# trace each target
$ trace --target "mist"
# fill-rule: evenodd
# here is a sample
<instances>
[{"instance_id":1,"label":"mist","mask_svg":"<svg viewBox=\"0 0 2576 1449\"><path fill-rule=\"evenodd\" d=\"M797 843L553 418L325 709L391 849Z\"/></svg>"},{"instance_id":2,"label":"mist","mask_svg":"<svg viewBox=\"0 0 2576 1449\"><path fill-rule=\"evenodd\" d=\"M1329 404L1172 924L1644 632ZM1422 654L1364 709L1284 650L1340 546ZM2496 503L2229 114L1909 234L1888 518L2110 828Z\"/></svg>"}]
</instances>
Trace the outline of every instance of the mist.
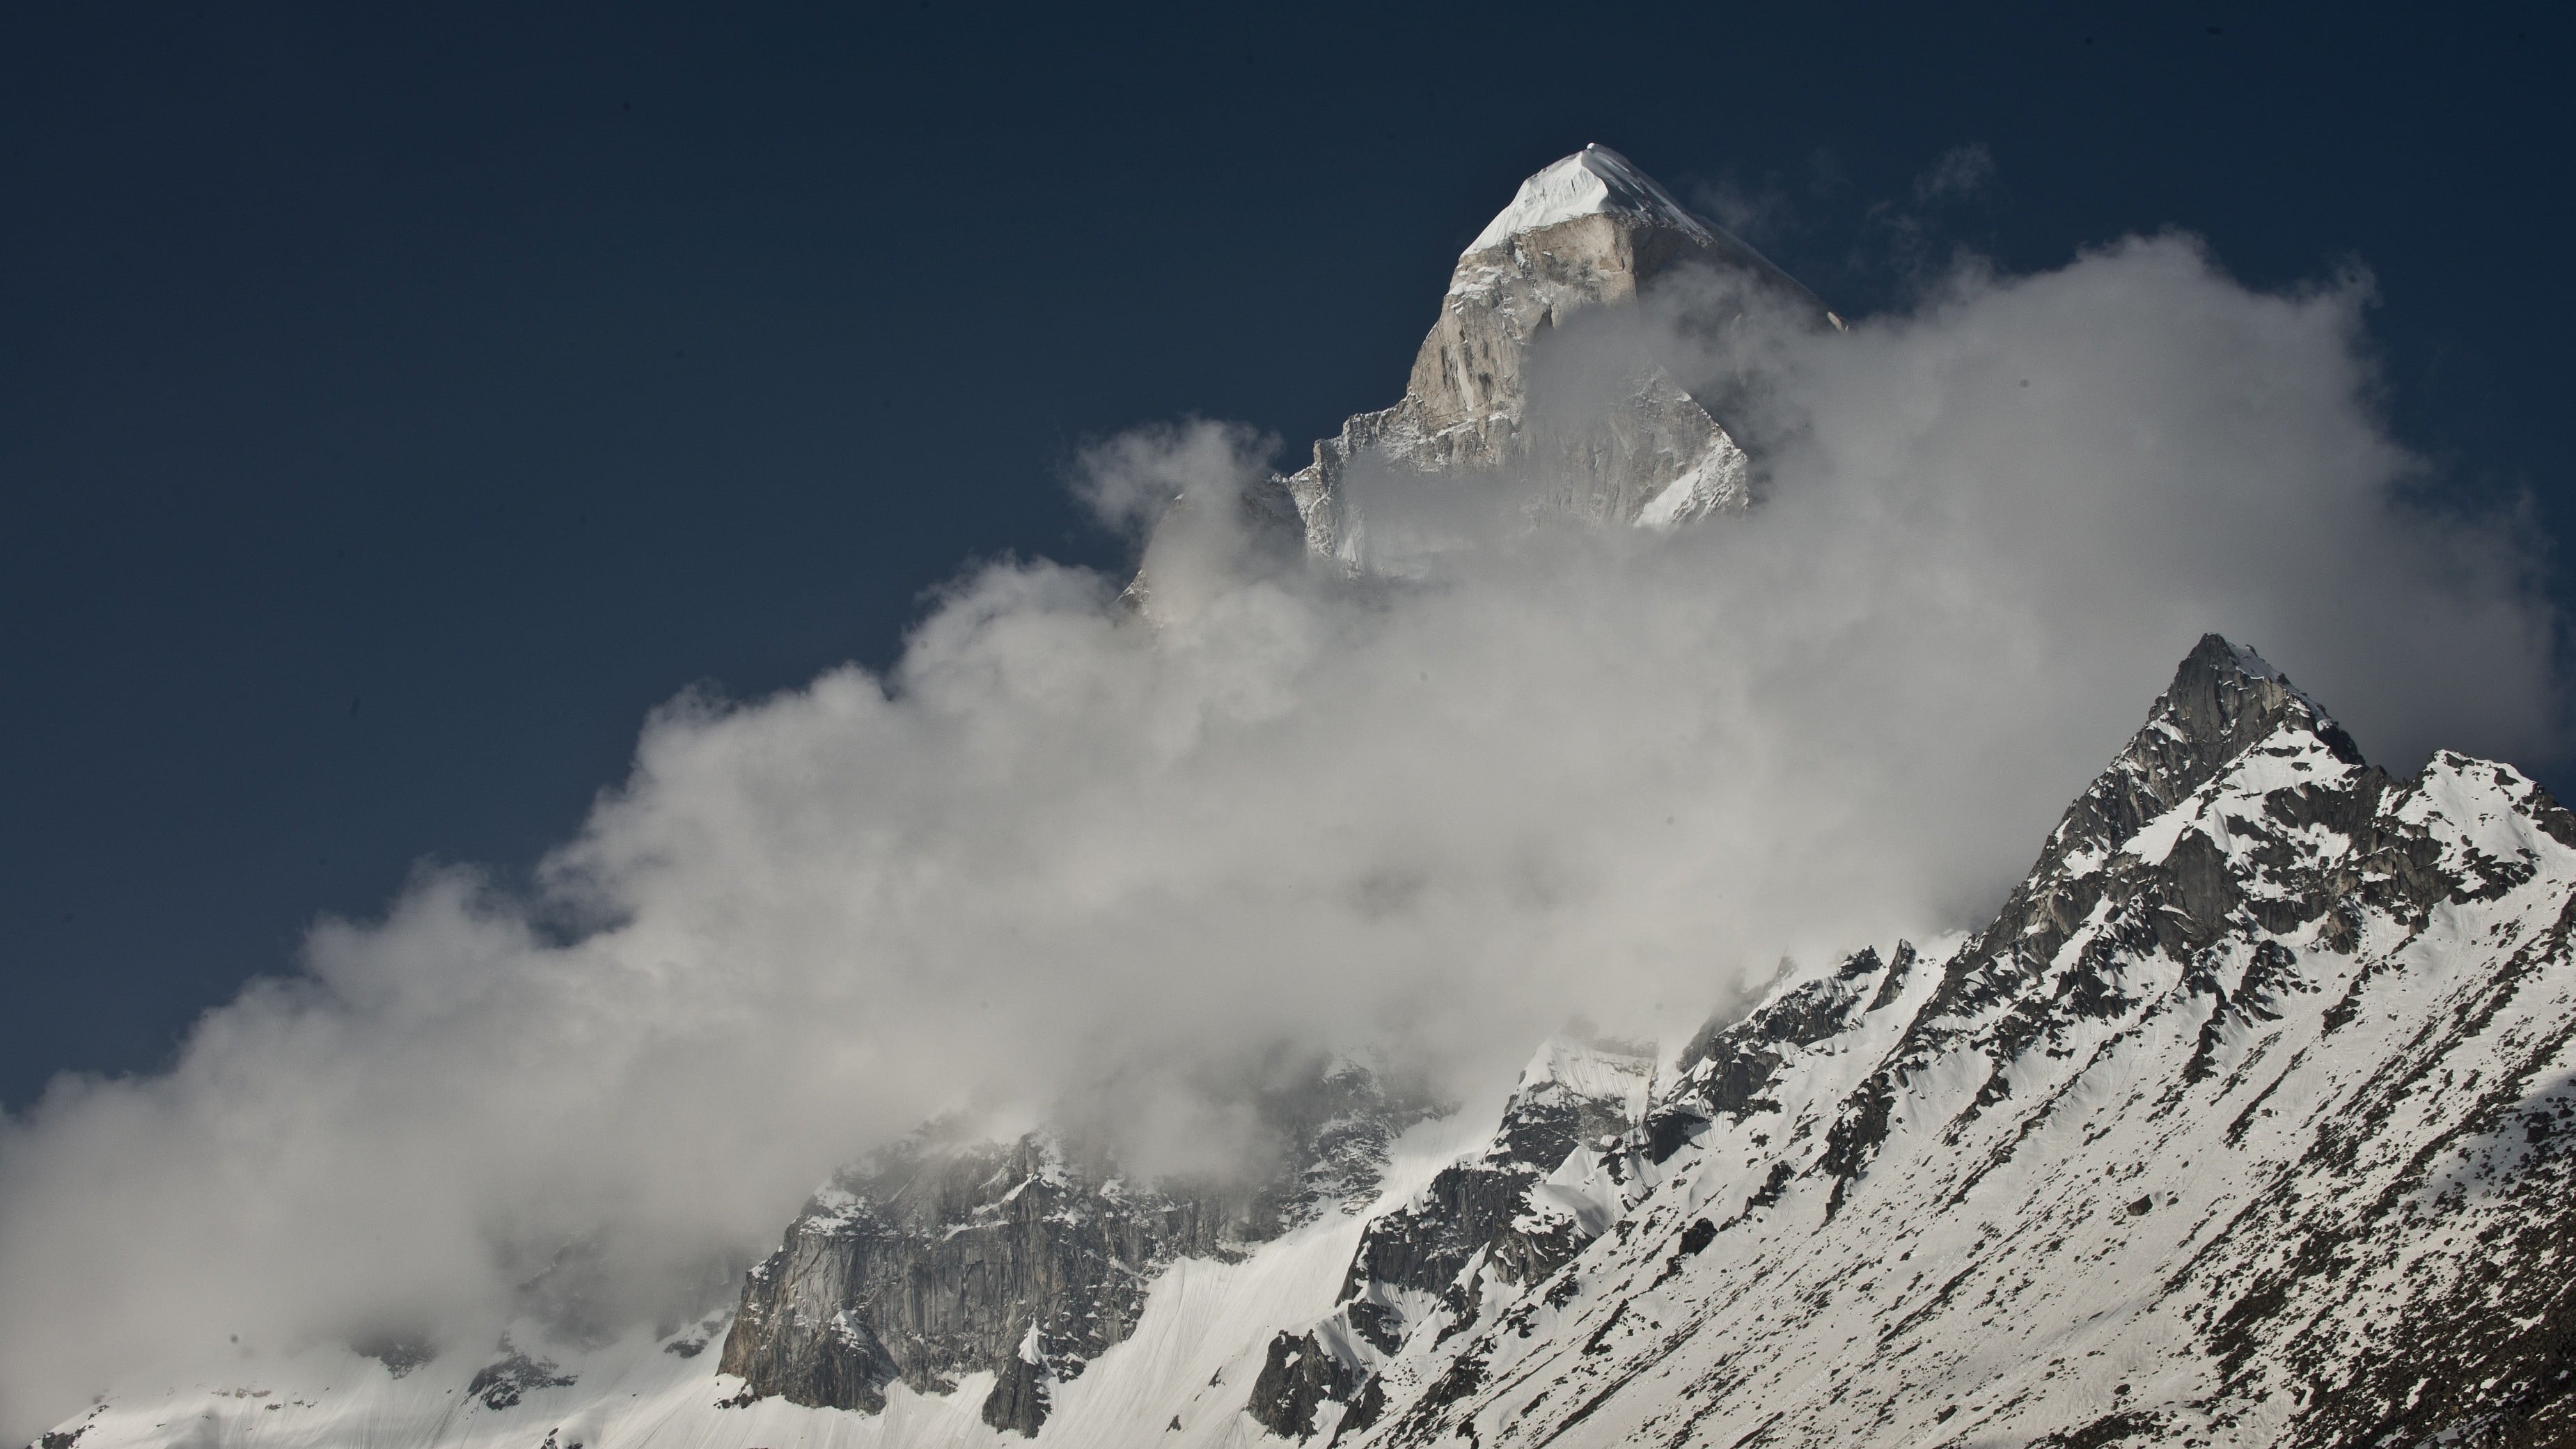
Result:
<instances>
[{"instance_id":1,"label":"mist","mask_svg":"<svg viewBox=\"0 0 2576 1449\"><path fill-rule=\"evenodd\" d=\"M1771 325L1700 335L1676 306L1601 324L1709 396L1762 456L1758 507L1674 532L1514 524L1507 488L1426 493L1406 525L1423 545L1396 581L1355 582L1263 549L1229 501L1276 462L1256 430L1202 421L1138 430L1087 450L1072 483L1110 525L1153 536L1158 623L1118 602L1124 579L1037 560L976 566L929 604L889 672L845 667L758 702L681 696L644 722L632 772L521 892L460 869L426 870L375 920L317 925L292 969L203 1017L163 1076L59 1079L0 1139L0 1434L25 1438L115 1387L149 1388L402 1323L469 1354L489 1346L524 1283L575 1242L596 1258L600 1321L648 1318L704 1287L709 1265L761 1252L831 1168L946 1110L1030 1123L1114 1103L1136 1153L1192 1164L1223 1148L1229 1117L1204 1084L1284 1050L1378 1050L1473 1096L1573 1016L1673 1045L1710 1013L1738 1010L1780 964L1979 925L2205 630L2255 646L2334 711L2376 762L2409 771L2438 746L2546 765L2562 750L2564 694L2535 535L2519 517L2433 506L2430 470L2385 428L2362 279L2265 294L2236 284L2188 237L2129 240L2031 277L1962 265L1908 308L1829 334ZM1552 386L1584 386L1605 335L1568 340Z\"/></svg>"}]
</instances>

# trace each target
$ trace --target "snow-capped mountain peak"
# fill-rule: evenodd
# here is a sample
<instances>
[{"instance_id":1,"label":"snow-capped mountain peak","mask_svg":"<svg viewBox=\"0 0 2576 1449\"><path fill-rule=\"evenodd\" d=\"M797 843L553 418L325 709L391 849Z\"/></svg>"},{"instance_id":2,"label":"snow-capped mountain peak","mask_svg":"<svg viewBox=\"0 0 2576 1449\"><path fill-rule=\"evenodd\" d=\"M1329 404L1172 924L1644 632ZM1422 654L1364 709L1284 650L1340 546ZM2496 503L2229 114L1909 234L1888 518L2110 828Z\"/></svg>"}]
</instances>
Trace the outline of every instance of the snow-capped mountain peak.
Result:
<instances>
[{"instance_id":1,"label":"snow-capped mountain peak","mask_svg":"<svg viewBox=\"0 0 2576 1449\"><path fill-rule=\"evenodd\" d=\"M1504 243L1513 236L1588 215L1611 213L1627 215L1679 230L1706 245L1717 245L1718 232L1679 203L1658 183L1614 150L1595 143L1540 170L1522 183L1511 203L1482 230L1462 255L1470 255Z\"/></svg>"},{"instance_id":2,"label":"snow-capped mountain peak","mask_svg":"<svg viewBox=\"0 0 2576 1449\"><path fill-rule=\"evenodd\" d=\"M467 1343L388 1334L240 1360L223 1378L106 1398L39 1440L39 1449L765 1449L1238 1449L1284 1439L1349 1449L2054 1445L2576 1444L2576 818L2511 767L2442 752L2411 780L2371 765L2330 713L2260 654L2209 633L2183 659L2133 735L2069 807L1992 919L1782 972L1748 1012L1734 999L1672 1057L1573 1028L1540 1044L1507 1097L1474 1118L1389 1064L1326 1056L1266 1076L1239 1106L1259 1139L1238 1171L1144 1178L1109 1133L938 1122L837 1172L762 1256L666 1324L612 1329L545 1312L542 1274L512 1324ZM1577 311L1620 308L1686 267L1733 268L1747 307L1812 299L1597 145L1535 175L1460 264L1402 401L1317 444L1314 464L1245 498L1272 541L1362 570L1384 564L1400 509L1369 519L1345 478L1546 478L1559 514L1662 528L1753 507L1749 455L1674 379L1641 365L1613 408L1559 424L1527 404L1533 358Z\"/></svg>"},{"instance_id":3,"label":"snow-capped mountain peak","mask_svg":"<svg viewBox=\"0 0 2576 1449\"><path fill-rule=\"evenodd\" d=\"M1338 437L1317 440L1312 465L1272 482L1252 512L1302 530L1304 548L1354 573L1405 572L1409 541L1373 526L1344 477L1361 460L1396 487L1407 478L1506 478L1535 471L1549 480L1532 511L1597 522L1666 529L1747 509L1752 501L1753 461L1729 430L1640 346L1613 397L1543 421L1533 416L1529 391L1533 360L1550 337L1581 313L1633 310L1643 296L1690 276L1714 283L1691 304L1695 324L1717 330L1758 311L1820 328L1843 325L1811 292L1740 240L1696 216L1618 153L1595 144L1532 175L1459 259L1433 328L1418 351L1404 397L1393 407L1347 419Z\"/></svg>"},{"instance_id":4,"label":"snow-capped mountain peak","mask_svg":"<svg viewBox=\"0 0 2576 1449\"><path fill-rule=\"evenodd\" d=\"M1544 478L1523 513L1664 530L1747 510L1753 501L1755 462L1728 428L1637 340L1619 369L1621 386L1571 407L1532 408L1533 363L1550 340L1581 314L1631 312L1660 289L1676 287L1694 328L1713 333L1757 315L1788 326L1843 327L1815 295L1743 241L1700 218L1618 153L1596 143L1533 174L1456 263L1439 315L1417 353L1403 398L1392 407L1347 418L1337 437L1316 440L1310 466L1259 481L1217 506L1235 509L1261 557L1326 559L1348 574L1406 575L1446 546L1438 537L1412 537L1395 522L1407 510L1365 507L1348 483L1353 467L1378 479L1382 502L1425 480L1474 480L1517 490ZM1156 589L1157 553L1151 544L1126 597L1145 616L1167 622L1189 611L1186 603ZM1186 500L1168 518L1205 517Z\"/></svg>"}]
</instances>

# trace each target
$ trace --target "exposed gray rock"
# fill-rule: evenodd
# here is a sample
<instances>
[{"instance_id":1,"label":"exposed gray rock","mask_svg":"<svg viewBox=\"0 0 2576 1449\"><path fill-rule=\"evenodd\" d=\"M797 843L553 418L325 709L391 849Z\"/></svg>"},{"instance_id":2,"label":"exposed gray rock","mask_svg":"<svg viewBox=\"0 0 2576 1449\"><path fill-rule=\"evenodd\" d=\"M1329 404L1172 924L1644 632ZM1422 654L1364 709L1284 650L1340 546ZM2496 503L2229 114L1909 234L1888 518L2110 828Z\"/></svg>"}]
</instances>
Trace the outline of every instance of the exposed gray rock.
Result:
<instances>
[{"instance_id":1,"label":"exposed gray rock","mask_svg":"<svg viewBox=\"0 0 2576 1449\"><path fill-rule=\"evenodd\" d=\"M526 1393L536 1390L572 1386L576 1381L575 1376L565 1373L555 1362L525 1353L505 1335L499 1345L500 1358L479 1370L468 1383L467 1394L492 1409L507 1409L520 1403Z\"/></svg>"},{"instance_id":2,"label":"exposed gray rock","mask_svg":"<svg viewBox=\"0 0 2576 1449\"><path fill-rule=\"evenodd\" d=\"M1459 261L1438 317L1416 356L1405 395L1393 408L1348 419L1338 437L1317 442L1312 463L1287 479L1312 551L1360 571L1374 566L1368 509L1353 495L1353 470L1372 467L1386 478L1517 474L1537 481L1535 507L1592 522L1671 524L1745 508L1751 500L1751 463L1735 438L1647 355L1584 355L1579 376L1559 383L1552 408L1537 407L1533 392L1544 344L1585 314L1630 309L1661 281L1695 270L1712 287L1703 327L1718 328L1763 305L1827 326L1834 320L1807 291L1742 242L1694 215L1616 153L1594 145L1530 178L1513 204ZM1569 194L1562 204L1545 204L1550 191Z\"/></svg>"},{"instance_id":3,"label":"exposed gray rock","mask_svg":"<svg viewBox=\"0 0 2576 1449\"><path fill-rule=\"evenodd\" d=\"M1314 1333L1296 1334L1282 1332L1272 1340L1245 1409L1253 1419L1278 1436L1302 1440L1318 1431L1317 1412L1323 1403L1347 1401L1359 1386L1363 1372L1327 1349Z\"/></svg>"},{"instance_id":4,"label":"exposed gray rock","mask_svg":"<svg viewBox=\"0 0 2576 1449\"><path fill-rule=\"evenodd\" d=\"M1637 1145L1634 1134L1654 1065L1652 1047L1559 1038L1540 1052L1506 1107L1495 1137L1481 1155L1442 1169L1412 1203L1369 1224L1345 1276L1344 1299L1366 1298L1373 1286L1443 1296L1460 1308L1472 1299L1481 1272L1492 1272L1515 1284L1543 1276L1596 1232L1532 1205L1531 1188L1570 1165L1587 1162L1616 1180Z\"/></svg>"},{"instance_id":5,"label":"exposed gray rock","mask_svg":"<svg viewBox=\"0 0 2576 1449\"><path fill-rule=\"evenodd\" d=\"M1390 408L1350 417L1335 437L1317 441L1307 467L1253 486L1231 504L1242 545L1264 555L1302 550L1351 574L1407 573L1417 549L1440 546L1411 536L1406 520L1437 487L1506 488L1530 516L1665 527L1746 509L1753 499L1754 464L1736 437L1634 340L1614 337L1599 324L1685 276L1696 280L1689 322L1699 332L1721 331L1762 313L1817 327L1842 325L1810 292L1738 239L1690 212L1624 158L1596 144L1537 173L1459 260L1439 313L1416 355L1402 399ZM1150 545L1126 599L1153 618L1164 564ZM1184 498L1166 519L1167 529L1193 529L1192 501Z\"/></svg>"},{"instance_id":6,"label":"exposed gray rock","mask_svg":"<svg viewBox=\"0 0 2576 1449\"><path fill-rule=\"evenodd\" d=\"M1783 1064L1785 1048L1813 1046L1847 1029L1861 1016L1888 1004L1917 964L1914 947L1901 943L1892 960L1883 963L1873 947L1852 955L1832 976L1805 984L1738 1020L1712 1018L1686 1046L1679 1059L1677 1079L1650 1111L1645 1130L1647 1156L1660 1164L1715 1120L1743 1121L1756 1114L1782 1112L1781 1103L1767 1094Z\"/></svg>"},{"instance_id":7,"label":"exposed gray rock","mask_svg":"<svg viewBox=\"0 0 2576 1449\"><path fill-rule=\"evenodd\" d=\"M1542 1280L1572 1258L1606 1226L1641 1150L1640 1115L1651 1094L1655 1052L1647 1045L1561 1034L1545 1045L1525 1070L1485 1150L1442 1169L1411 1201L1369 1223L1346 1271L1337 1310L1305 1333L1283 1333L1274 1343L1249 1411L1275 1433L1298 1438L1315 1432L1317 1406L1325 1400L1345 1405L1335 1436L1365 1427L1385 1398L1372 1379L1375 1366L1437 1320L1455 1326L1475 1319L1487 1279L1520 1287ZM1567 1190L1541 1198L1538 1188L1552 1182Z\"/></svg>"},{"instance_id":8,"label":"exposed gray rock","mask_svg":"<svg viewBox=\"0 0 2576 1449\"><path fill-rule=\"evenodd\" d=\"M993 1428L1034 1438L1051 1408L1050 1379L1044 1364L1034 1359L1015 1357L1005 1363L997 1376L996 1385L979 1410L982 1420Z\"/></svg>"},{"instance_id":9,"label":"exposed gray rock","mask_svg":"<svg viewBox=\"0 0 2576 1449\"><path fill-rule=\"evenodd\" d=\"M1293 1226L1373 1196L1391 1137L1439 1105L1417 1092L1389 1091L1364 1067L1325 1062L1295 1086L1260 1093L1256 1110L1281 1149L1272 1170L1247 1179L1128 1181L1108 1149L1042 1132L1004 1143L957 1139L952 1129L930 1129L838 1176L790 1227L781 1250L751 1271L719 1365L758 1398L776 1394L801 1404L876 1411L897 1378L923 1394L952 1392L960 1375L989 1369L998 1379L980 1412L994 1427L1032 1435L1048 1413L1051 1383L1078 1377L1089 1360L1132 1333L1152 1277L1178 1256L1231 1258Z\"/></svg>"}]
</instances>

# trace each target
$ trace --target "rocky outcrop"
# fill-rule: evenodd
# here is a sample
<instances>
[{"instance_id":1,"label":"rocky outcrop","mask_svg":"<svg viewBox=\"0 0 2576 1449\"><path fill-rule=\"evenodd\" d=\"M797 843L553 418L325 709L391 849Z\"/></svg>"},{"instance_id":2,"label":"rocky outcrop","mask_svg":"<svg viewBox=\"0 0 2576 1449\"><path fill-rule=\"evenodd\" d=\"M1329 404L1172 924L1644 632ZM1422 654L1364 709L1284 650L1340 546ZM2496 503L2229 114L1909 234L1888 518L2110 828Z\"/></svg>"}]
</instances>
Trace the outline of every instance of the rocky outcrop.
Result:
<instances>
[{"instance_id":1,"label":"rocky outcrop","mask_svg":"<svg viewBox=\"0 0 2576 1449\"><path fill-rule=\"evenodd\" d=\"M1303 1439L1329 1418L1338 1435L1372 1422L1385 1394L1372 1380L1376 1368L1411 1342L1475 1320L1491 1283L1507 1292L1544 1278L1607 1228L1638 1185L1639 1124L1652 1092L1656 1056L1651 1046L1578 1035L1552 1037L1525 1068L1488 1145L1439 1170L1409 1201L1367 1224L1345 1275L1338 1308L1318 1324L1277 1336L1246 1411L1276 1434Z\"/></svg>"},{"instance_id":2,"label":"rocky outcrop","mask_svg":"<svg viewBox=\"0 0 2576 1449\"><path fill-rule=\"evenodd\" d=\"M1132 1333L1153 1276L1179 1256L1234 1258L1287 1229L1373 1196L1390 1139L1437 1105L1420 1093L1387 1090L1369 1069L1340 1061L1321 1065L1295 1086L1259 1094L1256 1113L1273 1135L1279 1163L1270 1173L1223 1180L1129 1181L1108 1149L1044 1131L1002 1143L964 1138L953 1126L927 1130L837 1176L790 1226L781 1249L751 1271L719 1367L742 1380L751 1399L775 1395L800 1404L877 1411L897 1379L923 1394L953 1393L961 1375L989 1370L997 1379L980 1412L993 1427L1034 1435L1049 1413L1050 1385L1079 1376L1090 1359Z\"/></svg>"},{"instance_id":3,"label":"rocky outcrop","mask_svg":"<svg viewBox=\"0 0 2576 1449\"><path fill-rule=\"evenodd\" d=\"M564 1372L555 1362L519 1350L505 1335L499 1346L500 1357L477 1371L467 1386L467 1396L477 1399L488 1409L505 1409L519 1404L526 1394L536 1390L573 1386L577 1377Z\"/></svg>"},{"instance_id":4,"label":"rocky outcrop","mask_svg":"<svg viewBox=\"0 0 2576 1449\"><path fill-rule=\"evenodd\" d=\"M1738 1020L1727 1013L1711 1019L1682 1049L1674 1082L1649 1111L1644 1133L1647 1158L1658 1165L1703 1135L1713 1121L1739 1125L1758 1114L1784 1111L1776 1089L1794 1055L1845 1034L1867 1013L1893 1001L1917 965L1916 951L1910 943L1900 943L1891 959L1883 962L1874 947L1853 954L1828 976L1788 988Z\"/></svg>"},{"instance_id":5,"label":"rocky outcrop","mask_svg":"<svg viewBox=\"0 0 2576 1449\"><path fill-rule=\"evenodd\" d=\"M1349 1401L1365 1374L1311 1331L1302 1334L1280 1333L1272 1340L1245 1407L1251 1418L1279 1437L1303 1440L1317 1433L1320 1412L1326 1405Z\"/></svg>"},{"instance_id":6,"label":"rocky outcrop","mask_svg":"<svg viewBox=\"0 0 2576 1449\"><path fill-rule=\"evenodd\" d=\"M1042 1426L1051 1407L1050 1374L1044 1361L1023 1355L1009 1359L1001 1368L994 1387L979 1410L983 1422L997 1429L1033 1438Z\"/></svg>"},{"instance_id":7,"label":"rocky outcrop","mask_svg":"<svg viewBox=\"0 0 2576 1449\"><path fill-rule=\"evenodd\" d=\"M1558 1037L1547 1043L1523 1074L1491 1143L1481 1152L1441 1170L1413 1201L1369 1224L1345 1278L1344 1298L1371 1302L1378 1311L1361 1337L1385 1336L1385 1317L1396 1305L1428 1294L1461 1316L1468 1312L1486 1276L1517 1284L1541 1277L1599 1231L1611 1214L1637 1145L1635 1131L1651 1087L1655 1061L1651 1046Z\"/></svg>"}]
</instances>

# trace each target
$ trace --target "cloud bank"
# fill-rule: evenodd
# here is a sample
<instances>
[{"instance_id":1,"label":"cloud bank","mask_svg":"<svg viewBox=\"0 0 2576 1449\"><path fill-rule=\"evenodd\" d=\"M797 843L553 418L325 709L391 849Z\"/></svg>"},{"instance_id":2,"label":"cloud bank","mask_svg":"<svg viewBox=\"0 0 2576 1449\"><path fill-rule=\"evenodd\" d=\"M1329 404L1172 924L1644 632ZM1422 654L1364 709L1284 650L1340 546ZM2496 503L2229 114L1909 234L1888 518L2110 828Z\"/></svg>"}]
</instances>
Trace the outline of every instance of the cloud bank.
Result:
<instances>
[{"instance_id":1,"label":"cloud bank","mask_svg":"<svg viewBox=\"0 0 2576 1449\"><path fill-rule=\"evenodd\" d=\"M1231 509L1195 508L1156 547L1191 598L1158 630L1114 602L1123 580L1035 561L982 567L933 602L889 674L845 668L750 705L680 698L646 723L631 776L520 897L453 870L424 875L376 921L318 927L298 968L205 1017L166 1076L62 1080L0 1140L0 1434L23 1439L113 1386L145 1388L400 1321L480 1352L524 1281L574 1240L596 1251L599 1320L654 1312L726 1255L761 1251L825 1171L938 1110L974 1105L1039 1117L1116 1079L1140 1119L1187 1121L1188 1082L1282 1045L1386 1044L1462 1085L1490 1080L1571 1015L1672 1040L1793 957L1978 923L2204 629L2255 645L2337 711L2376 760L2408 769L2436 744L2535 761L2558 750L2561 692L2531 538L2512 518L2452 516L2410 501L2424 470L2381 425L2358 286L2264 295L2235 285L2186 238L2127 241L2040 276L1961 272L1915 307L1830 337L1744 328L1713 344L1655 313L1632 322L1676 374L1723 393L1768 454L1757 511L1681 532L1477 526L1403 585L1359 587L1247 546ZM1219 500L1265 462L1250 431L1200 423L1119 438L1086 456L1079 485L1109 519L1140 527L1175 492Z\"/></svg>"}]
</instances>

